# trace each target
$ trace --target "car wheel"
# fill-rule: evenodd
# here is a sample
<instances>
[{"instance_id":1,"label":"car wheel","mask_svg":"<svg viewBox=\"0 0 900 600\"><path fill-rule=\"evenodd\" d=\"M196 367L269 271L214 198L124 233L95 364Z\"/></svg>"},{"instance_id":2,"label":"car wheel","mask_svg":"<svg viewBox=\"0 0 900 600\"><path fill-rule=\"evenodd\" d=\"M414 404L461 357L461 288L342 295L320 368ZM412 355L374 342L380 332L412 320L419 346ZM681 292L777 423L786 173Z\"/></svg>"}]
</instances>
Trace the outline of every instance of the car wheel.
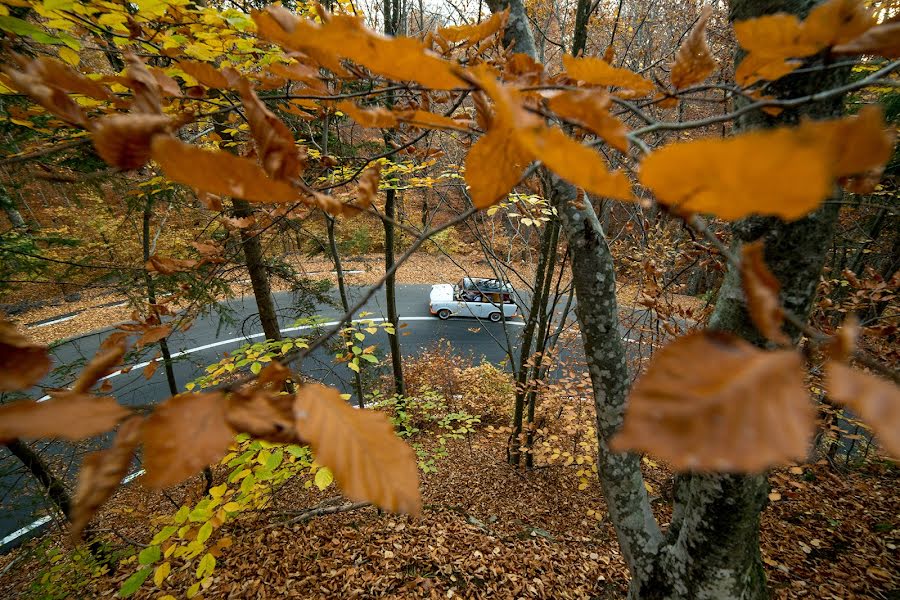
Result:
<instances>
[{"instance_id":1,"label":"car wheel","mask_svg":"<svg viewBox=\"0 0 900 600\"><path fill-rule=\"evenodd\" d=\"M451 315L451 311L448 309L442 309L437 312L437 317L438 315L439 319L444 320L448 319Z\"/></svg>"},{"instance_id":2,"label":"car wheel","mask_svg":"<svg viewBox=\"0 0 900 600\"><path fill-rule=\"evenodd\" d=\"M502 317L500 312L492 312L489 316L490 321L495 323L500 322Z\"/></svg>"}]
</instances>

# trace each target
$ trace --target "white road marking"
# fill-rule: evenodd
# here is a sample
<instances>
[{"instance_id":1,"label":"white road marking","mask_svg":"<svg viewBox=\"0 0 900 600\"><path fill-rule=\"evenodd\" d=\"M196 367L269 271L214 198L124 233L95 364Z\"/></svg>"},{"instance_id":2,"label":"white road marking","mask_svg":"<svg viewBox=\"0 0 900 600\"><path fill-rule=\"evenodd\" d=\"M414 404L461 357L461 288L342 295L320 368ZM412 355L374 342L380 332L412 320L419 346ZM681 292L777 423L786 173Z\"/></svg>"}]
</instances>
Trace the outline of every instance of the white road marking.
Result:
<instances>
[{"instance_id":1,"label":"white road marking","mask_svg":"<svg viewBox=\"0 0 900 600\"><path fill-rule=\"evenodd\" d=\"M13 532L0 540L0 546L3 546L27 534L33 530L52 520L52 516L48 515L40 518L32 523Z\"/></svg>"},{"instance_id":2,"label":"white road marking","mask_svg":"<svg viewBox=\"0 0 900 600\"><path fill-rule=\"evenodd\" d=\"M74 319L78 315L70 315L72 316L65 317L42 323L30 326L28 329L38 328L55 324L67 321Z\"/></svg>"}]
</instances>

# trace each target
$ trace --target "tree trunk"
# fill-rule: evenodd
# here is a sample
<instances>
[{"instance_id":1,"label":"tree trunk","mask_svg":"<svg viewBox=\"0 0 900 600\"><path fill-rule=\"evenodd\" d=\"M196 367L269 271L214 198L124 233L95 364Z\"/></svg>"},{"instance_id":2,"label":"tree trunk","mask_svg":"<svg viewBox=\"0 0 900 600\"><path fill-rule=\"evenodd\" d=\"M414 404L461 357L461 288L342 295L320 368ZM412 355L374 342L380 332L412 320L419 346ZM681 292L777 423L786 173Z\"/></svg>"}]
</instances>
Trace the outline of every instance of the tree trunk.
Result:
<instances>
[{"instance_id":1,"label":"tree trunk","mask_svg":"<svg viewBox=\"0 0 900 600\"><path fill-rule=\"evenodd\" d=\"M158 343L163 360L163 364L170 392L172 396L178 395L179 391L176 379L174 373L174 369L171 355L166 338L161 338ZM143 253L144 263L148 262L151 254L151 244L150 225L152 214L153 200L152 196L148 196L146 200L143 215L143 224L142 235ZM144 273L148 302L155 305L157 301L154 279L149 271L145 271Z\"/></svg>"},{"instance_id":2,"label":"tree trunk","mask_svg":"<svg viewBox=\"0 0 900 600\"><path fill-rule=\"evenodd\" d=\"M267 340L281 340L282 338L270 286L268 270L265 264L261 242L259 236L242 228L241 233L241 242L245 257L247 268L257 305L261 324ZM250 216L253 212L249 203L241 199L233 198L234 215L239 218Z\"/></svg>"},{"instance_id":3,"label":"tree trunk","mask_svg":"<svg viewBox=\"0 0 900 600\"><path fill-rule=\"evenodd\" d=\"M40 484L46 492L48 497L64 516L68 519L71 511L72 501L65 484L53 474L49 467L38 454L27 445L19 440L14 440L5 444L10 452L19 459Z\"/></svg>"},{"instance_id":4,"label":"tree trunk","mask_svg":"<svg viewBox=\"0 0 900 600\"><path fill-rule=\"evenodd\" d=\"M343 271L338 248L335 236L335 219L326 214L327 224L327 231L329 247L336 273L338 286L342 307L345 313L350 311L349 299L347 295ZM365 408L365 403L361 375L359 372L354 372L354 381L357 397L357 403L359 408Z\"/></svg>"}]
</instances>

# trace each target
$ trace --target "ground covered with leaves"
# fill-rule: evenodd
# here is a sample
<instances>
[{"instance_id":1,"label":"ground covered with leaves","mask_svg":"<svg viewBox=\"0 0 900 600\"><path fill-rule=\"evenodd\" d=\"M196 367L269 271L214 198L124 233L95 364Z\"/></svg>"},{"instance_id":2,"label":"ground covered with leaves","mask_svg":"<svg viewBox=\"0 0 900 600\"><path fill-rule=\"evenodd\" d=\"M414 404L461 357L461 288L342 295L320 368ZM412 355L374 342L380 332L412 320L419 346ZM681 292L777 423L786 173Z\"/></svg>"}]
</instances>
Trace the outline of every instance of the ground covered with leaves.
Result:
<instances>
[{"instance_id":1,"label":"ground covered with leaves","mask_svg":"<svg viewBox=\"0 0 900 600\"><path fill-rule=\"evenodd\" d=\"M333 487L311 491L299 477L278 490L265 510L249 512L221 526L208 542L216 562L214 573L194 598L449 598L624 598L628 577L595 476L583 485L583 458L576 452L546 462L571 442L578 446L577 435L537 456L533 471L515 470L504 462L507 440L501 416L486 405L483 421L472 434L446 441L446 451L422 477L424 510L419 519L380 513L372 506L306 518L309 509L344 505ZM795 466L772 472L770 502L762 517L762 553L772 590L777 598L895 598L899 587L896 544L900 543L900 501L895 492L900 471L891 463L877 459L851 471L838 471L826 463ZM63 597L111 597L139 567L137 553L170 518L177 505L190 505L202 497L202 481L197 478L165 493L147 491L137 483L122 489L96 519L95 530L125 557L112 573L79 572L64 558L53 558L54 548L69 549L64 532L53 532L0 559L0 586L4 598L52 597L44 584L54 564L67 564L67 575L76 577L78 588L57 571L54 576ZM175 562L170 575L157 588L150 577L133 598L183 598L197 585L196 562ZM663 465L646 456L642 464L658 518L667 523L674 477ZM564 417L544 424L545 440L573 431L573 420ZM419 445L426 453L434 451L438 441L426 436ZM221 465L215 472L216 484L226 480L228 469Z\"/></svg>"}]
</instances>

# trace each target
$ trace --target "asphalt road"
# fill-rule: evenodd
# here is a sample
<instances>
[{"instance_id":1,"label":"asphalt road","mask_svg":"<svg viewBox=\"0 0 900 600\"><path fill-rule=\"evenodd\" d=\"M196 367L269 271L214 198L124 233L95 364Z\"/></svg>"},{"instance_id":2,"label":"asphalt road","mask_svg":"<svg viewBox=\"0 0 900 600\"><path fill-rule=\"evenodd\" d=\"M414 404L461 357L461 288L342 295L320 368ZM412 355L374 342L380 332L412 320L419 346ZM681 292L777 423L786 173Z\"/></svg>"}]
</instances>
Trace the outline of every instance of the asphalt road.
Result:
<instances>
[{"instance_id":1,"label":"asphalt road","mask_svg":"<svg viewBox=\"0 0 900 600\"><path fill-rule=\"evenodd\" d=\"M428 306L429 285L398 285L398 313L405 326L401 331L401 347L405 357L412 357L441 339L448 341L455 352L478 361L485 360L498 364L507 359L503 325L469 318L452 318L444 322L431 315ZM245 343L262 339L254 299L248 297L223 302L231 317L225 320L215 313L198 319L187 332L176 332L169 337L169 347L175 358L174 373L180 389L203 372L204 368ZM28 474L24 473L18 460L4 448L0 452L0 549L8 549L41 529L37 526L23 535L21 531L44 519L49 523L47 504L41 491ZM145 357L136 357L130 364L135 365L132 372L111 376L112 394L125 405L144 405L161 401L170 395L163 368L158 368L151 379L145 380L142 368L157 349L152 346ZM105 329L70 340L55 347L53 353L56 365L77 365L67 372L55 371L41 383L41 388L62 387L69 385L80 369L79 365L92 357L110 329ZM322 348L305 360L301 370L307 375L351 393L352 372L343 364L334 365L332 352ZM64 474L68 482L74 482L80 458L88 449L60 442L43 442L38 446L44 456L49 456L56 472ZM295 329L298 313L296 300L291 292L274 294L282 328L287 336L307 336L314 333L307 328ZM378 291L361 310L369 313L366 318L380 320L386 317L383 291ZM336 307L318 303L314 309L317 317L332 321L342 314ZM366 344L376 343L382 356L388 351L387 335L379 331ZM508 332L515 345L522 328L522 319L513 319L507 323ZM351 302L362 294L364 288L350 288ZM42 396L42 392L36 390L34 397ZM97 440L95 445L101 445L106 440Z\"/></svg>"}]
</instances>

